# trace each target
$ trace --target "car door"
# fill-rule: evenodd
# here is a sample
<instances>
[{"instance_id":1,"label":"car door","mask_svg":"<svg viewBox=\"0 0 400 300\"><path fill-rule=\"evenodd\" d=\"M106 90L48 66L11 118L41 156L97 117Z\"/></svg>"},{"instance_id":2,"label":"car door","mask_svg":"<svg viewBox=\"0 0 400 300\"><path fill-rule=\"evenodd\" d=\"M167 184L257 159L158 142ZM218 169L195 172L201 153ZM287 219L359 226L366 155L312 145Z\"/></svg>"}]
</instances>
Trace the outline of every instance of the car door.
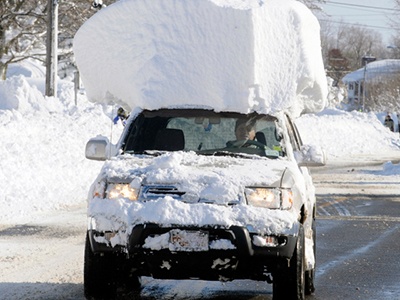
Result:
<instances>
[{"instance_id":1,"label":"car door","mask_svg":"<svg viewBox=\"0 0 400 300\"><path fill-rule=\"evenodd\" d=\"M315 205L316 201L315 196L315 189L309 169L304 166L299 167L305 181L306 186L307 200L306 207L308 211L308 215L315 217ZM300 151L302 145L302 140L299 132L296 126L289 116L285 114L285 119L290 141L292 145L294 151Z\"/></svg>"}]
</instances>

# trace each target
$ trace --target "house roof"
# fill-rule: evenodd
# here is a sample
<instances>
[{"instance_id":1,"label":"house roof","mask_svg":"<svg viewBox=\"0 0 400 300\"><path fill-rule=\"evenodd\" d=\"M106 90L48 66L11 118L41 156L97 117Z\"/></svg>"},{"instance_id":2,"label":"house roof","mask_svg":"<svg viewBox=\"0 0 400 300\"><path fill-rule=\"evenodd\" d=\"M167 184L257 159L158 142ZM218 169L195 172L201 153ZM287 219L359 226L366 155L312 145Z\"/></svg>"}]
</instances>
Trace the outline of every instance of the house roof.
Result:
<instances>
[{"instance_id":1,"label":"house roof","mask_svg":"<svg viewBox=\"0 0 400 300\"><path fill-rule=\"evenodd\" d=\"M371 80L382 78L386 76L396 74L400 74L400 59L385 59L368 63L364 69L364 67L357 70L346 75L342 80L344 83L357 82L364 81L364 75L366 80L366 81ZM364 74L365 71L365 76Z\"/></svg>"}]
</instances>

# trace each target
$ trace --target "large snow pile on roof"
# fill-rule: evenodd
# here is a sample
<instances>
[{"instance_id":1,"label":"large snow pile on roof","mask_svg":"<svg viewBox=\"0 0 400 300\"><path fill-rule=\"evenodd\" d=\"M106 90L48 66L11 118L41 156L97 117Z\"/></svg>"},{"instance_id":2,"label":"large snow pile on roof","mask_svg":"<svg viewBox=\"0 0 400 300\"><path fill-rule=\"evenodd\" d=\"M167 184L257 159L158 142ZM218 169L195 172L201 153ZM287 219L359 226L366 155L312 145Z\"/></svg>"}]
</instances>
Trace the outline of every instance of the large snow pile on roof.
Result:
<instances>
[{"instance_id":1,"label":"large snow pile on roof","mask_svg":"<svg viewBox=\"0 0 400 300\"><path fill-rule=\"evenodd\" d=\"M96 102L122 102L131 109L138 107L150 109L181 106L211 107L218 111L237 111L246 113L254 110L267 113L290 108L293 114L318 111L324 107L327 92L326 81L321 54L318 20L304 5L296 1L288 0L205 0L198 1L174 0L145 1L141 0L121 0L97 13L80 28L74 39L74 48L76 59L89 99Z\"/></svg>"}]
</instances>

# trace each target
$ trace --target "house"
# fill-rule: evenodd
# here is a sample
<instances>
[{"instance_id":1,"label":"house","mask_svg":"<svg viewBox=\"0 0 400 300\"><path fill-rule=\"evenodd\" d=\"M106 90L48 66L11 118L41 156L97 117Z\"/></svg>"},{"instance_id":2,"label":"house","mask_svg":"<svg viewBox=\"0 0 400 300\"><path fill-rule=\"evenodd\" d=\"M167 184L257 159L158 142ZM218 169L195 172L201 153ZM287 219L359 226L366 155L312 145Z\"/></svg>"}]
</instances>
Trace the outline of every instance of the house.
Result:
<instances>
[{"instance_id":1,"label":"house","mask_svg":"<svg viewBox=\"0 0 400 300\"><path fill-rule=\"evenodd\" d=\"M364 99L367 99L369 94L368 88L368 84L377 84L386 82L388 79L393 78L400 75L400 59L385 59L383 60L375 61L365 64L365 66L353 72L347 74L342 80L345 84L347 88L347 92L348 102L349 103L356 107L363 107Z\"/></svg>"}]
</instances>

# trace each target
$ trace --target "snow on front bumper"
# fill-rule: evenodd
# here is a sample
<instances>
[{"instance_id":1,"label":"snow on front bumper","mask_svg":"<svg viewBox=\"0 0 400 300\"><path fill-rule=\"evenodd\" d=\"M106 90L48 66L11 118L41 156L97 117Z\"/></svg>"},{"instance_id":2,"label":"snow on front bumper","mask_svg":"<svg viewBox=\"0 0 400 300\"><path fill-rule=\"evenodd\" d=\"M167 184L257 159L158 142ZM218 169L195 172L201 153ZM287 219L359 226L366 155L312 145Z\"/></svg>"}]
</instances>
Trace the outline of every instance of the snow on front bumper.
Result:
<instances>
[{"instance_id":1,"label":"snow on front bumper","mask_svg":"<svg viewBox=\"0 0 400 300\"><path fill-rule=\"evenodd\" d=\"M298 224L296 223L287 235L276 236L272 235L264 236L268 240L276 237L277 244L257 244L255 237L260 236L254 233L250 233L247 228L236 226L225 228L216 226L199 228L191 227L161 227L156 224L146 224L136 225L128 236L128 242L126 248L108 246L96 243L96 236L102 234L93 230L89 231L89 235L94 252L119 251L127 252L127 256L132 258L131 262L141 275L151 274L154 278L166 278L173 279L196 278L210 280L217 280L247 278L259 279L264 277L267 272L272 272L278 263L290 258L293 253L297 239Z\"/></svg>"},{"instance_id":2,"label":"snow on front bumper","mask_svg":"<svg viewBox=\"0 0 400 300\"><path fill-rule=\"evenodd\" d=\"M231 226L227 228L218 226L197 227L189 226L181 226L163 227L157 224L141 224L134 226L132 230L128 233L125 231L108 231L104 232L93 229L89 229L93 252L123 251L130 253L142 252L140 253L163 251L165 250L172 253L179 252L201 252L224 251L232 251L240 255L250 256L257 255L264 255L290 258L294 248L294 244L297 238L299 224L295 222L290 230L286 230L284 234L263 234L250 232L248 228L237 226ZM122 240L126 240L126 243L115 243Z\"/></svg>"},{"instance_id":3,"label":"snow on front bumper","mask_svg":"<svg viewBox=\"0 0 400 300\"><path fill-rule=\"evenodd\" d=\"M231 251L236 252L241 255L249 256L267 254L278 256L290 257L294 248L292 244L292 240L296 240L299 226L297 222L290 231L287 231L285 235L261 235L249 232L247 228L236 226L232 226L228 228L222 228L217 226L197 228L195 227L177 227L167 228L154 224L137 225L133 229L129 238L129 252L134 252L140 248L144 252L151 252L163 250L167 250L171 252L203 252L216 250ZM259 243L260 238L270 243Z\"/></svg>"},{"instance_id":4,"label":"snow on front bumper","mask_svg":"<svg viewBox=\"0 0 400 300\"><path fill-rule=\"evenodd\" d=\"M240 204L229 206L208 204L204 203L189 204L167 197L145 202L133 202L123 199L118 199L111 201L108 199L94 198L89 204L88 213L89 218L88 229L100 232L111 232L114 234L108 239L100 237L96 238L98 243L106 243L113 247L117 245L124 246L128 244L128 235L136 225L145 224L157 224L161 227L167 228L175 225L178 227L193 227L200 228L215 227L228 228L234 226L246 228L248 232L252 234L267 235L290 235L296 229L295 224L297 223L298 215L294 210L273 210L265 208L255 207L244 204Z\"/></svg>"}]
</instances>

